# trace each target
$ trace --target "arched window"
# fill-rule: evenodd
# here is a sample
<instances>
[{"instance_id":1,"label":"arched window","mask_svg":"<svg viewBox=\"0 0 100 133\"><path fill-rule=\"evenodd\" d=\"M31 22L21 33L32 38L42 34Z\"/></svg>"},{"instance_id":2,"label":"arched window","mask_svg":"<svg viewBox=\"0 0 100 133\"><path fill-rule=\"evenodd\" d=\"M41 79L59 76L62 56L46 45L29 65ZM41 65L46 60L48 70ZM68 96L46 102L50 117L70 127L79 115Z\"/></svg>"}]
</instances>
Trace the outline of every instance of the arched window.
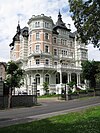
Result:
<instances>
[{"instance_id":1,"label":"arched window","mask_svg":"<svg viewBox=\"0 0 100 133\"><path fill-rule=\"evenodd\" d=\"M35 22L35 27L37 27L37 22Z\"/></svg>"},{"instance_id":2,"label":"arched window","mask_svg":"<svg viewBox=\"0 0 100 133\"><path fill-rule=\"evenodd\" d=\"M49 74L46 74L45 77L45 83L46 81L49 85Z\"/></svg>"},{"instance_id":3,"label":"arched window","mask_svg":"<svg viewBox=\"0 0 100 133\"><path fill-rule=\"evenodd\" d=\"M38 74L35 75L36 83L39 84L40 84L40 75Z\"/></svg>"}]
</instances>

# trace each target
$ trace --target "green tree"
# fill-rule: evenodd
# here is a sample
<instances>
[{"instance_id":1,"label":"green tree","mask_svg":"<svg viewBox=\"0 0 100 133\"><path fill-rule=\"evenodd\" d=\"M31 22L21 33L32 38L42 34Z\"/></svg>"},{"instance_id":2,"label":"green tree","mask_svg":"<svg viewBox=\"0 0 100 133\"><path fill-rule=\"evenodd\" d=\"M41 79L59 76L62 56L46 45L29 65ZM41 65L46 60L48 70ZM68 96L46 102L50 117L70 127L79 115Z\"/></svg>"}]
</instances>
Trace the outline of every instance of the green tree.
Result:
<instances>
[{"instance_id":1,"label":"green tree","mask_svg":"<svg viewBox=\"0 0 100 133\"><path fill-rule=\"evenodd\" d=\"M24 70L19 67L19 65L12 61L8 62L7 65L6 71L7 75L5 80L5 84L9 89L8 105L8 109L9 107L10 109L11 105L12 91L16 88L14 87L19 87L24 83L23 80L24 74Z\"/></svg>"},{"instance_id":2,"label":"green tree","mask_svg":"<svg viewBox=\"0 0 100 133\"><path fill-rule=\"evenodd\" d=\"M96 82L99 83L100 83L100 62L96 62L98 67L96 77Z\"/></svg>"},{"instance_id":3,"label":"green tree","mask_svg":"<svg viewBox=\"0 0 100 133\"><path fill-rule=\"evenodd\" d=\"M90 86L90 88L94 88L95 90L96 84L96 75L98 72L98 67L95 61L84 61L82 64L82 74L84 79L89 80Z\"/></svg>"},{"instance_id":4,"label":"green tree","mask_svg":"<svg viewBox=\"0 0 100 133\"><path fill-rule=\"evenodd\" d=\"M45 91L46 96L47 95L49 90L48 83L47 82L43 82L43 88Z\"/></svg>"},{"instance_id":5,"label":"green tree","mask_svg":"<svg viewBox=\"0 0 100 133\"><path fill-rule=\"evenodd\" d=\"M86 44L90 43L91 42L94 46L95 47L100 48L100 0L69 0L70 10L71 13L72 11L72 18L74 21L75 26L77 30L78 36L77 34L77 38L81 38L82 42Z\"/></svg>"}]
</instances>

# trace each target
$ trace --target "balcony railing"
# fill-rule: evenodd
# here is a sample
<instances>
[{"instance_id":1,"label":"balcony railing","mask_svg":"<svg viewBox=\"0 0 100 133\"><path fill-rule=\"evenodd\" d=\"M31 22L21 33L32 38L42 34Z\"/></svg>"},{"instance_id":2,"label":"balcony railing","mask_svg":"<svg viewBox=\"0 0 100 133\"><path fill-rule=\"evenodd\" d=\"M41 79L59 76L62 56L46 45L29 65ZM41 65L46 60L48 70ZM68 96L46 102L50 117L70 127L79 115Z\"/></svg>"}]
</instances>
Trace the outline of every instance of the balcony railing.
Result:
<instances>
[{"instance_id":1,"label":"balcony railing","mask_svg":"<svg viewBox=\"0 0 100 133\"><path fill-rule=\"evenodd\" d=\"M24 67L26 71L27 70L38 70L36 69L40 70L45 69L56 70L56 71L60 69L70 69L77 70L81 70L81 67L71 66L60 64L56 65L48 64L49 65L45 64L36 64L32 65L29 65Z\"/></svg>"},{"instance_id":2,"label":"balcony railing","mask_svg":"<svg viewBox=\"0 0 100 133\"><path fill-rule=\"evenodd\" d=\"M74 57L70 55L65 55L59 54L59 58L61 59L74 60Z\"/></svg>"},{"instance_id":3,"label":"balcony railing","mask_svg":"<svg viewBox=\"0 0 100 133\"><path fill-rule=\"evenodd\" d=\"M30 65L29 67L29 65L25 67L26 71L27 69L32 70L30 69L34 70L39 69L37 70L42 69L56 69L56 66L52 65L47 64L49 65L43 64L33 64L35 65Z\"/></svg>"},{"instance_id":4,"label":"balcony railing","mask_svg":"<svg viewBox=\"0 0 100 133\"><path fill-rule=\"evenodd\" d=\"M46 55L51 56L50 52L44 52L40 50L36 50L38 51L34 51L28 55L29 57L32 56L41 56L42 58L42 55Z\"/></svg>"}]
</instances>

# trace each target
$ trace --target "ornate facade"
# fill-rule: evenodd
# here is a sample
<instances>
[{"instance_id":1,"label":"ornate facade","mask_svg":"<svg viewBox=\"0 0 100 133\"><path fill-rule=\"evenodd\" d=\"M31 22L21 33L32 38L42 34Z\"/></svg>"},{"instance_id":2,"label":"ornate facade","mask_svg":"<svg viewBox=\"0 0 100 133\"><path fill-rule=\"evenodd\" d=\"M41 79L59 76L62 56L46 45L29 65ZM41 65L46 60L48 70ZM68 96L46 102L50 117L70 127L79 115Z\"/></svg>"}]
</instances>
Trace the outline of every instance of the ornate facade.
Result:
<instances>
[{"instance_id":1,"label":"ornate facade","mask_svg":"<svg viewBox=\"0 0 100 133\"><path fill-rule=\"evenodd\" d=\"M37 85L37 91L38 95L40 95L44 94L43 85L44 82L48 82L49 86L49 92L52 93L58 93L57 86L74 81L78 84L82 83L80 77L81 73L81 65L82 61L87 60L88 56L88 51L85 45L80 40L76 41L76 32L72 33L70 27L66 27L65 23L62 21L62 17L59 11L57 23L55 25L51 17L46 16L43 14L36 16L34 14L28 22L28 27L23 27L25 28L21 29L19 23L17 27L17 32L13 39L13 42L10 44L11 48L11 60L13 60L19 63L20 63L21 67L26 71L25 83L23 88L21 89L26 92L27 90L28 94L32 94L32 83L34 79L36 79ZM20 91L22 90L18 90L16 91Z\"/></svg>"}]
</instances>

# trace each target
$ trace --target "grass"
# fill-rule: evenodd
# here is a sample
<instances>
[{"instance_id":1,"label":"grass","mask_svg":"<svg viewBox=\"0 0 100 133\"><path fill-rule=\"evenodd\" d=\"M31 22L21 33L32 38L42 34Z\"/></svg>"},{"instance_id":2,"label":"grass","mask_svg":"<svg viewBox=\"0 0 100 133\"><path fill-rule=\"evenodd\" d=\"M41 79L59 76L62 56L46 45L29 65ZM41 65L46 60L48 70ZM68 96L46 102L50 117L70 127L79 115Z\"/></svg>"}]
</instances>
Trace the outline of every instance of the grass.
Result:
<instances>
[{"instance_id":1,"label":"grass","mask_svg":"<svg viewBox=\"0 0 100 133\"><path fill-rule=\"evenodd\" d=\"M70 113L63 115L53 117L37 121L34 121L30 123L15 125L7 127L1 128L0 129L0 133L31 133L100 133L100 106L96 107L94 107L78 112Z\"/></svg>"}]
</instances>

